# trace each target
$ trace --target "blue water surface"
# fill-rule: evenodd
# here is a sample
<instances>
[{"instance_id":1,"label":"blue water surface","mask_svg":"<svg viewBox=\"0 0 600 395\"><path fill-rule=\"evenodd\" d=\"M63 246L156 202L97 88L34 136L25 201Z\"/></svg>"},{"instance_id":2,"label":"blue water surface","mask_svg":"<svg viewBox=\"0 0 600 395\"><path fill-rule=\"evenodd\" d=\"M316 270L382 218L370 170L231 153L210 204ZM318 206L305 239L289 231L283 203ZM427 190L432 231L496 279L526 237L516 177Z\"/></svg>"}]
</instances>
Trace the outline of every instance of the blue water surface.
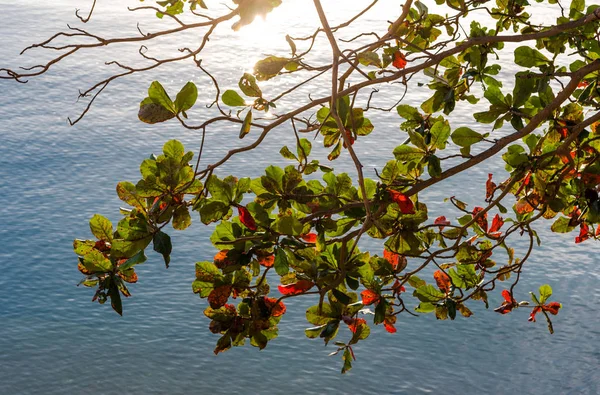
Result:
<instances>
[{"instance_id":1,"label":"blue water surface","mask_svg":"<svg viewBox=\"0 0 600 395\"><path fill-rule=\"evenodd\" d=\"M391 336L378 326L355 350L358 358L351 373L340 375L341 357L326 357L334 349L304 337L305 309L317 302L306 297L290 300L280 327L280 336L261 351L252 347L235 348L216 357L212 352L218 336L211 334L203 310L207 304L191 292L195 261L211 259L215 252L209 240L212 229L195 223L187 232L170 231L174 245L171 268L165 269L160 256L150 253L148 262L138 267L139 283L131 286L133 296L124 301L124 316L119 318L108 306L90 302L94 291L76 286L81 278L72 249L72 239L90 237L87 221L97 212L116 222L120 217L114 187L118 181L139 179L138 164L151 153L159 153L164 142L175 137L195 152L200 142L199 132L183 130L173 122L151 127L137 121L137 107L151 81L158 78L173 92L191 79L201 86L202 103L189 116L196 124L215 113L202 107L215 93L207 78L191 64L173 65L113 83L80 124L70 127L65 120L85 108L76 101L78 89L86 88L111 72L102 62L119 57L135 63L137 47L126 46L116 51L86 52L23 85L0 79L0 394L178 394L197 393L234 394L424 393L444 394L599 394L600 331L597 245L590 241L575 246L572 235L552 235L547 222L538 226L544 244L533 252L519 287L519 299L528 299L528 292L547 282L564 307L554 320L555 334L549 335L543 322L529 323L523 310L504 317L473 303L474 317L440 322L433 316L399 316L397 333ZM87 8L85 0L41 2L0 0L0 38L0 66L32 65L45 56L43 50L18 57L20 49L65 27L65 21L81 26L73 17L74 7ZM284 34L269 47L230 31L228 23L210 44L204 64L233 88L244 70L263 54L287 51ZM487 167L474 169L433 188L419 197L430 205L430 216L453 213L443 199L454 194L471 204L481 200L488 171L502 177L502 161L496 157ZM294 144L292 130L284 127L273 132L257 150L234 158L218 174L258 177L267 164L286 165L286 161L275 154L283 144ZM150 30L165 25L150 14L128 15L123 7L137 2L98 2L97 18L84 27L109 36L136 35L135 21ZM398 117L393 114L381 116L371 138L354 144L370 175L392 157L390 150L406 137L398 131ZM203 164L215 162L229 149L240 144L236 129L209 128ZM359 22L385 30L385 21L397 14L398 4L384 0ZM281 26L299 30L319 26L314 14L310 12ZM163 39L154 44L155 54L170 54L182 45ZM299 99L326 94L327 84L300 91ZM452 125L471 123L470 108L456 114ZM289 0L284 4L291 16L308 2ZM346 154L335 165L337 170L353 171ZM284 89L274 81L261 85L266 92L278 93ZM425 99L430 92L426 90L410 92L409 100ZM359 8L348 7L335 17L341 22ZM325 45L314 55L324 63L330 59ZM392 86L384 97L398 98L398 87ZM184 35L181 42L197 42L198 35ZM364 247L380 251L380 244L368 241ZM281 111L294 105L294 98L281 103ZM315 148L315 155L323 160L327 151ZM501 304L497 293L491 298L492 307ZM328 1L328 7L345 2ZM503 76L515 74L509 67Z\"/></svg>"}]
</instances>

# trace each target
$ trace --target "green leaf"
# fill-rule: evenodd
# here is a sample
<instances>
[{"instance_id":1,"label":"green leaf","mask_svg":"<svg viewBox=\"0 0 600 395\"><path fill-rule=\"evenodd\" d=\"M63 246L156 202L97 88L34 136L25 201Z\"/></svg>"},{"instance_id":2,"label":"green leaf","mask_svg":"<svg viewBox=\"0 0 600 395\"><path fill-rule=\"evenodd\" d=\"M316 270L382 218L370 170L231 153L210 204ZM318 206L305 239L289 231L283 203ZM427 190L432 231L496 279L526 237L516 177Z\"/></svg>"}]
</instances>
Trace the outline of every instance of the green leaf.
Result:
<instances>
[{"instance_id":1,"label":"green leaf","mask_svg":"<svg viewBox=\"0 0 600 395\"><path fill-rule=\"evenodd\" d=\"M552 289L550 285L546 284L540 286L539 290L540 294L540 301L539 299L540 304L545 304L547 300L551 297L552 293Z\"/></svg>"},{"instance_id":2,"label":"green leaf","mask_svg":"<svg viewBox=\"0 0 600 395\"><path fill-rule=\"evenodd\" d=\"M528 46L521 46L516 49L514 53L515 55L515 63L520 66L525 67L537 67L541 66L546 65L550 62L543 54L535 49Z\"/></svg>"},{"instance_id":3,"label":"green leaf","mask_svg":"<svg viewBox=\"0 0 600 395\"><path fill-rule=\"evenodd\" d=\"M576 226L570 225L571 220L570 219L570 218L563 217L559 217L551 226L551 230L556 233L568 233L574 230Z\"/></svg>"},{"instance_id":4,"label":"green leaf","mask_svg":"<svg viewBox=\"0 0 600 395\"><path fill-rule=\"evenodd\" d=\"M275 56L270 56L266 58L257 62L254 67L254 74L259 81L262 81L270 79L276 76L287 64L290 60L289 59Z\"/></svg>"},{"instance_id":5,"label":"green leaf","mask_svg":"<svg viewBox=\"0 0 600 395\"><path fill-rule=\"evenodd\" d=\"M109 259L105 257L103 253L99 251L94 249L84 256L83 260L83 264L89 272L98 273L106 273L112 271L113 265Z\"/></svg>"},{"instance_id":6,"label":"green leaf","mask_svg":"<svg viewBox=\"0 0 600 395\"><path fill-rule=\"evenodd\" d=\"M262 92L256 83L256 79L253 75L248 73L244 73L240 80L238 85L242 91L246 96L253 97L262 97Z\"/></svg>"},{"instance_id":7,"label":"green leaf","mask_svg":"<svg viewBox=\"0 0 600 395\"><path fill-rule=\"evenodd\" d=\"M435 306L433 303L425 302L421 302L415 309L415 311L421 313L430 313L434 311L435 311Z\"/></svg>"},{"instance_id":8,"label":"green leaf","mask_svg":"<svg viewBox=\"0 0 600 395\"><path fill-rule=\"evenodd\" d=\"M303 231L304 225L296 217L288 215L283 216L279 217L274 221L272 225L272 229L276 232L281 234L293 236L299 236Z\"/></svg>"},{"instance_id":9,"label":"green leaf","mask_svg":"<svg viewBox=\"0 0 600 395\"><path fill-rule=\"evenodd\" d=\"M141 121L145 123L152 124L164 122L173 118L177 115L164 107L160 104L152 102L152 99L146 97L140 104L140 108L138 113L138 117Z\"/></svg>"},{"instance_id":10,"label":"green leaf","mask_svg":"<svg viewBox=\"0 0 600 395\"><path fill-rule=\"evenodd\" d=\"M289 273L289 266L286 253L285 253L284 249L278 247L275 251L275 255L274 266L275 270L278 275L283 276Z\"/></svg>"},{"instance_id":11,"label":"green leaf","mask_svg":"<svg viewBox=\"0 0 600 395\"><path fill-rule=\"evenodd\" d=\"M233 107L240 106L244 106L246 105L245 101L236 91L230 90L226 90L222 95L221 99L222 99L223 103L229 106Z\"/></svg>"},{"instance_id":12,"label":"green leaf","mask_svg":"<svg viewBox=\"0 0 600 395\"><path fill-rule=\"evenodd\" d=\"M338 319L337 314L333 310L331 306L327 303L323 303L321 307L321 312L318 305L312 306L306 310L306 317L307 321L314 325L325 325L329 323L333 319Z\"/></svg>"},{"instance_id":13,"label":"green leaf","mask_svg":"<svg viewBox=\"0 0 600 395\"><path fill-rule=\"evenodd\" d=\"M297 145L297 154L299 159L305 159L310 155L312 147L312 145L310 141L304 138L302 138Z\"/></svg>"},{"instance_id":14,"label":"green leaf","mask_svg":"<svg viewBox=\"0 0 600 395\"><path fill-rule=\"evenodd\" d=\"M143 207L142 199L138 195L134 184L130 182L124 181L118 183L116 189L118 197L123 201L131 206L138 207Z\"/></svg>"},{"instance_id":15,"label":"green leaf","mask_svg":"<svg viewBox=\"0 0 600 395\"><path fill-rule=\"evenodd\" d=\"M170 262L170 256L172 249L171 239L169 235L159 230L153 237L153 250L163 255L166 267L168 267Z\"/></svg>"},{"instance_id":16,"label":"green leaf","mask_svg":"<svg viewBox=\"0 0 600 395\"><path fill-rule=\"evenodd\" d=\"M175 159L180 160L184 155L185 149L182 143L177 140L171 140L164 144L163 148L163 152L166 157Z\"/></svg>"},{"instance_id":17,"label":"green leaf","mask_svg":"<svg viewBox=\"0 0 600 395\"><path fill-rule=\"evenodd\" d=\"M108 292L109 297L110 295L111 301L111 306L118 314L122 316L123 311L122 310L122 303L120 294L118 288L115 286L111 286Z\"/></svg>"},{"instance_id":18,"label":"green leaf","mask_svg":"<svg viewBox=\"0 0 600 395\"><path fill-rule=\"evenodd\" d=\"M143 249L136 254L132 257L128 259L125 263L118 267L119 272L123 272L130 269L136 265L144 263L147 259L145 255Z\"/></svg>"},{"instance_id":19,"label":"green leaf","mask_svg":"<svg viewBox=\"0 0 600 395\"><path fill-rule=\"evenodd\" d=\"M387 308L387 304L385 300L386 299L382 299L377 305L375 308L375 312L374 321L375 324L379 324L384 322Z\"/></svg>"},{"instance_id":20,"label":"green leaf","mask_svg":"<svg viewBox=\"0 0 600 395\"><path fill-rule=\"evenodd\" d=\"M488 86L484 93L484 96L490 103L491 104L501 108L507 106L504 95L502 93L498 87L494 86Z\"/></svg>"},{"instance_id":21,"label":"green leaf","mask_svg":"<svg viewBox=\"0 0 600 395\"><path fill-rule=\"evenodd\" d=\"M148 95L152 102L161 105L166 109L173 113L177 113L174 104L168 95L163 87L158 81L153 81L148 90Z\"/></svg>"},{"instance_id":22,"label":"green leaf","mask_svg":"<svg viewBox=\"0 0 600 395\"><path fill-rule=\"evenodd\" d=\"M94 249L95 244L96 242L92 240L83 240L75 239L73 243L73 247L75 254L79 255L80 256L84 256Z\"/></svg>"},{"instance_id":23,"label":"green leaf","mask_svg":"<svg viewBox=\"0 0 600 395\"><path fill-rule=\"evenodd\" d=\"M423 119L421 115L418 110L418 109L409 105L407 105L403 104L396 107L397 111L400 116L405 119L411 121L420 121Z\"/></svg>"},{"instance_id":24,"label":"green leaf","mask_svg":"<svg viewBox=\"0 0 600 395\"><path fill-rule=\"evenodd\" d=\"M220 220L227 216L230 211L230 205L224 202L216 200L211 200L202 205L199 212L200 214L201 222L206 225Z\"/></svg>"},{"instance_id":25,"label":"green leaf","mask_svg":"<svg viewBox=\"0 0 600 395\"><path fill-rule=\"evenodd\" d=\"M366 51L359 53L358 58L358 59L361 65L368 66L372 65L381 68L382 66L381 60L378 54L374 52L370 51Z\"/></svg>"},{"instance_id":26,"label":"green leaf","mask_svg":"<svg viewBox=\"0 0 600 395\"><path fill-rule=\"evenodd\" d=\"M241 129L240 128L239 138L242 139L248 134L251 128L252 119L253 117L251 109L250 111L248 111L244 119Z\"/></svg>"},{"instance_id":27,"label":"green leaf","mask_svg":"<svg viewBox=\"0 0 600 395\"><path fill-rule=\"evenodd\" d=\"M90 220L89 223L90 229L93 235L100 240L108 241L112 241L113 237L113 226L111 222L105 217L96 213Z\"/></svg>"},{"instance_id":28,"label":"green leaf","mask_svg":"<svg viewBox=\"0 0 600 395\"><path fill-rule=\"evenodd\" d=\"M198 95L198 91L196 85L192 82L188 82L180 91L177 95L174 105L177 112L186 111L190 109L195 103Z\"/></svg>"},{"instance_id":29,"label":"green leaf","mask_svg":"<svg viewBox=\"0 0 600 395\"><path fill-rule=\"evenodd\" d=\"M433 286L432 284L421 286L414 291L413 295L418 298L422 302L426 302L433 303L437 302L445 297L444 293L443 293Z\"/></svg>"},{"instance_id":30,"label":"green leaf","mask_svg":"<svg viewBox=\"0 0 600 395\"><path fill-rule=\"evenodd\" d=\"M442 170L440 160L437 156L433 155L428 158L428 171L429 175L433 178L437 178L441 176L442 172Z\"/></svg>"},{"instance_id":31,"label":"green leaf","mask_svg":"<svg viewBox=\"0 0 600 395\"><path fill-rule=\"evenodd\" d=\"M394 149L393 153L398 161L409 161L407 162L417 161L421 160L425 155L424 151L415 147L410 146L406 145L400 145Z\"/></svg>"},{"instance_id":32,"label":"green leaf","mask_svg":"<svg viewBox=\"0 0 600 395\"><path fill-rule=\"evenodd\" d=\"M431 128L431 140L429 144L432 148L433 147L440 149L446 149L446 143L450 135L451 131L448 121L439 121L435 123Z\"/></svg>"},{"instance_id":33,"label":"green leaf","mask_svg":"<svg viewBox=\"0 0 600 395\"><path fill-rule=\"evenodd\" d=\"M180 205L175 209L173 213L172 224L173 228L177 230L184 230L190 226L192 221L187 205Z\"/></svg>"},{"instance_id":34,"label":"green leaf","mask_svg":"<svg viewBox=\"0 0 600 395\"><path fill-rule=\"evenodd\" d=\"M308 338L313 339L319 337L320 334L326 326L326 324L322 325L305 329L305 333Z\"/></svg>"},{"instance_id":35,"label":"green leaf","mask_svg":"<svg viewBox=\"0 0 600 395\"><path fill-rule=\"evenodd\" d=\"M535 79L525 77L530 73L524 72L520 73L517 73L515 80L515 86L513 90L513 107L518 108L524 105L530 97L533 92L535 91L536 81Z\"/></svg>"},{"instance_id":36,"label":"green leaf","mask_svg":"<svg viewBox=\"0 0 600 395\"><path fill-rule=\"evenodd\" d=\"M298 160L298 159L290 150L287 146L285 146L281 148L280 153L284 158L292 160Z\"/></svg>"},{"instance_id":37,"label":"green leaf","mask_svg":"<svg viewBox=\"0 0 600 395\"><path fill-rule=\"evenodd\" d=\"M344 351L342 358L343 360L343 366L341 372L343 374L344 374L350 370L351 370L352 366L352 356L350 351L347 347Z\"/></svg>"},{"instance_id":38,"label":"green leaf","mask_svg":"<svg viewBox=\"0 0 600 395\"><path fill-rule=\"evenodd\" d=\"M452 141L457 145L463 147L467 147L472 145L482 140L485 137L479 133L478 133L467 127L460 127L455 130L451 135Z\"/></svg>"}]
</instances>

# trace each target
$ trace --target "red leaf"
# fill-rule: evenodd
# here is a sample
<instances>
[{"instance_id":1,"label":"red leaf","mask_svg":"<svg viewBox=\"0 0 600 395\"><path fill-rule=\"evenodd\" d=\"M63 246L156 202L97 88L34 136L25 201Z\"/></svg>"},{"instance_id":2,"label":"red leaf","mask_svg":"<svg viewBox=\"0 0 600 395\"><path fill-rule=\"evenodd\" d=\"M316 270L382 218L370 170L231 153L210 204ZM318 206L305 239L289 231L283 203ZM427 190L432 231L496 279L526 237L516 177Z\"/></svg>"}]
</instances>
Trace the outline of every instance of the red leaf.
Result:
<instances>
[{"instance_id":1,"label":"red leaf","mask_svg":"<svg viewBox=\"0 0 600 395\"><path fill-rule=\"evenodd\" d=\"M486 197L485 201L488 202L492 199L494 192L496 188L496 184L492 181L493 174L489 172L488 176L488 180L486 182Z\"/></svg>"},{"instance_id":2,"label":"red leaf","mask_svg":"<svg viewBox=\"0 0 600 395\"><path fill-rule=\"evenodd\" d=\"M397 330L394 325L396 322L396 316L391 315L385 317L384 320L383 324L387 332L391 333L395 333L398 331Z\"/></svg>"},{"instance_id":3,"label":"red leaf","mask_svg":"<svg viewBox=\"0 0 600 395\"><path fill-rule=\"evenodd\" d=\"M501 292L503 293L501 293L506 302L513 303L515 303L516 302L514 298L513 299L511 292L508 290L506 289Z\"/></svg>"},{"instance_id":4,"label":"red leaf","mask_svg":"<svg viewBox=\"0 0 600 395\"><path fill-rule=\"evenodd\" d=\"M528 172L526 176L524 178L519 188L515 194L515 196L520 194L523 189L530 184L531 174L531 172Z\"/></svg>"},{"instance_id":5,"label":"red leaf","mask_svg":"<svg viewBox=\"0 0 600 395\"><path fill-rule=\"evenodd\" d=\"M361 292L362 301L363 305L367 306L377 302L380 300L380 295L372 290L368 290L368 289Z\"/></svg>"},{"instance_id":6,"label":"red leaf","mask_svg":"<svg viewBox=\"0 0 600 395\"><path fill-rule=\"evenodd\" d=\"M407 62L404 56L400 51L396 51L393 56L393 66L397 68L398 69L402 69L406 68Z\"/></svg>"},{"instance_id":7,"label":"red leaf","mask_svg":"<svg viewBox=\"0 0 600 395\"><path fill-rule=\"evenodd\" d=\"M497 213L493 219L490 229L487 231L490 233L496 232L500 230L504 223L504 220Z\"/></svg>"},{"instance_id":8,"label":"red leaf","mask_svg":"<svg viewBox=\"0 0 600 395\"><path fill-rule=\"evenodd\" d=\"M447 274L440 270L437 270L434 274L434 278L440 290L447 293L451 290L450 289L451 283L450 278Z\"/></svg>"},{"instance_id":9,"label":"red leaf","mask_svg":"<svg viewBox=\"0 0 600 395\"><path fill-rule=\"evenodd\" d=\"M395 295L406 291L405 287L397 280L396 280L392 287L393 292Z\"/></svg>"},{"instance_id":10,"label":"red leaf","mask_svg":"<svg viewBox=\"0 0 600 395\"><path fill-rule=\"evenodd\" d=\"M307 291L314 286L313 282L306 280L301 280L295 283L286 285L278 285L278 291L284 295L296 295L301 294Z\"/></svg>"},{"instance_id":11,"label":"red leaf","mask_svg":"<svg viewBox=\"0 0 600 395\"><path fill-rule=\"evenodd\" d=\"M589 84L589 82L584 80L580 82L579 83L577 87L580 88L584 88L588 86Z\"/></svg>"},{"instance_id":12,"label":"red leaf","mask_svg":"<svg viewBox=\"0 0 600 395\"><path fill-rule=\"evenodd\" d=\"M393 190L388 190L390 196L393 201L399 205L400 211L404 214L414 214L415 212L414 205L410 198L400 192Z\"/></svg>"},{"instance_id":13,"label":"red leaf","mask_svg":"<svg viewBox=\"0 0 600 395\"><path fill-rule=\"evenodd\" d=\"M443 230L445 225L449 225L451 224L450 221L447 220L445 216L441 216L437 218L436 218L434 222L434 225L438 225L440 226L440 230Z\"/></svg>"},{"instance_id":14,"label":"red leaf","mask_svg":"<svg viewBox=\"0 0 600 395\"><path fill-rule=\"evenodd\" d=\"M217 309L225 305L227 302L231 293L232 287L231 285L223 285L212 290L207 298L211 308Z\"/></svg>"},{"instance_id":15,"label":"red leaf","mask_svg":"<svg viewBox=\"0 0 600 395\"><path fill-rule=\"evenodd\" d=\"M505 300L500 307L499 307L493 310L501 314L506 314L512 311L518 304L516 300L513 297L510 291L506 289L502 291L502 295Z\"/></svg>"},{"instance_id":16,"label":"red leaf","mask_svg":"<svg viewBox=\"0 0 600 395\"><path fill-rule=\"evenodd\" d=\"M383 253L384 259L386 259L392 266L395 272L396 271L400 271L404 269L407 265L407 258L404 256L390 251L386 249L384 249Z\"/></svg>"},{"instance_id":17,"label":"red leaf","mask_svg":"<svg viewBox=\"0 0 600 395\"><path fill-rule=\"evenodd\" d=\"M346 137L347 139L350 143L350 145L353 145L355 141L355 139L351 131L346 129L345 132ZM343 147L346 148L347 148L347 145L345 141L343 143Z\"/></svg>"},{"instance_id":18,"label":"red leaf","mask_svg":"<svg viewBox=\"0 0 600 395\"><path fill-rule=\"evenodd\" d=\"M271 310L271 316L274 317L278 317L286 313L286 307L282 301L279 301L277 304L277 299L275 298L264 297L264 302L267 307Z\"/></svg>"},{"instance_id":19,"label":"red leaf","mask_svg":"<svg viewBox=\"0 0 600 395\"><path fill-rule=\"evenodd\" d=\"M541 311L541 307L537 306L535 307L534 307L532 311L528 320L528 321L532 322L536 322L536 321L535 317L537 313Z\"/></svg>"},{"instance_id":20,"label":"red leaf","mask_svg":"<svg viewBox=\"0 0 600 395\"><path fill-rule=\"evenodd\" d=\"M249 229L253 231L257 231L257 226L255 221L254 219L246 207L242 206L237 206L240 220L242 223L244 225Z\"/></svg>"},{"instance_id":21,"label":"red leaf","mask_svg":"<svg viewBox=\"0 0 600 395\"><path fill-rule=\"evenodd\" d=\"M549 312L554 315L557 315L559 310L562 306L559 302L551 302L541 307L543 310Z\"/></svg>"},{"instance_id":22,"label":"red leaf","mask_svg":"<svg viewBox=\"0 0 600 395\"><path fill-rule=\"evenodd\" d=\"M487 232L488 226L487 216L487 212L486 212L476 220L476 223L481 227L484 232ZM484 210L482 207L476 207L473 209L472 216L476 217L480 212Z\"/></svg>"},{"instance_id":23,"label":"red leaf","mask_svg":"<svg viewBox=\"0 0 600 395\"><path fill-rule=\"evenodd\" d=\"M110 246L106 241L102 240L97 240L94 245L94 249L95 249L101 252L105 252L110 251L111 247Z\"/></svg>"},{"instance_id":24,"label":"red leaf","mask_svg":"<svg viewBox=\"0 0 600 395\"><path fill-rule=\"evenodd\" d=\"M495 309L493 310L501 314L507 314L513 310L514 306L515 305L509 304L503 304L503 305Z\"/></svg>"},{"instance_id":25,"label":"red leaf","mask_svg":"<svg viewBox=\"0 0 600 395\"><path fill-rule=\"evenodd\" d=\"M312 233L305 234L300 236L305 242L310 243L316 243L317 241L317 234L310 232Z\"/></svg>"},{"instance_id":26,"label":"red leaf","mask_svg":"<svg viewBox=\"0 0 600 395\"><path fill-rule=\"evenodd\" d=\"M590 238L589 230L589 226L585 223L581 223L580 226L580 234L575 239L575 243L581 243L586 240Z\"/></svg>"}]
</instances>

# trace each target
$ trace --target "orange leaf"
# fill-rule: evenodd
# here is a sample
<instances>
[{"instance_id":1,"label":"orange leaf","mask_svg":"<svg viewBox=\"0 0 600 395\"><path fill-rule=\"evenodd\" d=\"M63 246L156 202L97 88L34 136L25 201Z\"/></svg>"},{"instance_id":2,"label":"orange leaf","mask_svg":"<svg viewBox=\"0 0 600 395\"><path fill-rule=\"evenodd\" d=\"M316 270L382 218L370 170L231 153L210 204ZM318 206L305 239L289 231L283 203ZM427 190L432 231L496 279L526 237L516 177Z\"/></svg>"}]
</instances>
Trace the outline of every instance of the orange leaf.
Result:
<instances>
[{"instance_id":1,"label":"orange leaf","mask_svg":"<svg viewBox=\"0 0 600 395\"><path fill-rule=\"evenodd\" d=\"M386 249L384 249L383 253L384 259L386 259L392 266L395 271L400 271L404 269L407 265L407 258L404 256L390 251Z\"/></svg>"},{"instance_id":2,"label":"orange leaf","mask_svg":"<svg viewBox=\"0 0 600 395\"><path fill-rule=\"evenodd\" d=\"M447 274L440 270L437 270L434 274L434 278L440 290L447 293L451 290L450 289L451 283L450 278Z\"/></svg>"},{"instance_id":3,"label":"orange leaf","mask_svg":"<svg viewBox=\"0 0 600 395\"><path fill-rule=\"evenodd\" d=\"M348 325L352 333L356 333L356 332L360 326L365 325L366 325L366 320L361 318L355 318L357 319L352 319L347 322L345 321Z\"/></svg>"},{"instance_id":4,"label":"orange leaf","mask_svg":"<svg viewBox=\"0 0 600 395\"><path fill-rule=\"evenodd\" d=\"M225 305L227 302L231 293L232 287L231 285L223 285L212 290L207 298L211 308L217 309Z\"/></svg>"},{"instance_id":5,"label":"orange leaf","mask_svg":"<svg viewBox=\"0 0 600 395\"><path fill-rule=\"evenodd\" d=\"M258 256L257 259L260 265L264 266L265 267L272 267L274 264L275 259L274 255L269 255L265 256Z\"/></svg>"},{"instance_id":6,"label":"orange leaf","mask_svg":"<svg viewBox=\"0 0 600 395\"><path fill-rule=\"evenodd\" d=\"M300 236L305 242L310 243L316 243L317 241L317 234L310 232L312 233L305 234Z\"/></svg>"},{"instance_id":7,"label":"orange leaf","mask_svg":"<svg viewBox=\"0 0 600 395\"><path fill-rule=\"evenodd\" d=\"M493 197L494 192L496 188L496 185L492 180L493 173L489 173L488 175L488 179L486 182L486 197L485 202L490 202Z\"/></svg>"},{"instance_id":8,"label":"orange leaf","mask_svg":"<svg viewBox=\"0 0 600 395\"><path fill-rule=\"evenodd\" d=\"M138 277L133 268L131 268L123 272L119 272L118 274L123 280L124 281L128 283L135 283L138 281Z\"/></svg>"},{"instance_id":9,"label":"orange leaf","mask_svg":"<svg viewBox=\"0 0 600 395\"><path fill-rule=\"evenodd\" d=\"M388 191L391 198L394 202L398 204L400 211L404 214L414 214L415 212L414 205L410 198L400 192L390 189Z\"/></svg>"},{"instance_id":10,"label":"orange leaf","mask_svg":"<svg viewBox=\"0 0 600 395\"><path fill-rule=\"evenodd\" d=\"M232 260L228 258L228 254L229 250L220 250L214 257L214 263L217 267L221 269L231 265L236 264Z\"/></svg>"},{"instance_id":11,"label":"orange leaf","mask_svg":"<svg viewBox=\"0 0 600 395\"><path fill-rule=\"evenodd\" d=\"M477 218L476 223L481 227L484 232L487 232L488 226L487 216L487 212ZM473 209L472 216L476 217L480 212L484 210L482 207L476 207Z\"/></svg>"},{"instance_id":12,"label":"orange leaf","mask_svg":"<svg viewBox=\"0 0 600 395\"><path fill-rule=\"evenodd\" d=\"M380 295L372 290L368 290L368 289L361 292L362 301L363 305L367 306L377 302L380 300Z\"/></svg>"},{"instance_id":13,"label":"orange leaf","mask_svg":"<svg viewBox=\"0 0 600 395\"><path fill-rule=\"evenodd\" d=\"M86 268L80 261L78 264L78 269L81 273L85 275L89 275L94 274Z\"/></svg>"},{"instance_id":14,"label":"orange leaf","mask_svg":"<svg viewBox=\"0 0 600 395\"><path fill-rule=\"evenodd\" d=\"M391 333L395 333L398 331L397 330L394 325L396 323L396 319L397 317L393 315L389 315L384 318L383 324L387 332Z\"/></svg>"},{"instance_id":15,"label":"orange leaf","mask_svg":"<svg viewBox=\"0 0 600 395\"><path fill-rule=\"evenodd\" d=\"M249 229L253 231L257 231L257 226L255 221L254 219L246 207L242 206L237 206L240 220L242 223L244 225Z\"/></svg>"},{"instance_id":16,"label":"orange leaf","mask_svg":"<svg viewBox=\"0 0 600 395\"><path fill-rule=\"evenodd\" d=\"M590 238L589 230L589 226L585 223L581 223L580 226L580 234L575 239L575 243L579 244L586 240Z\"/></svg>"},{"instance_id":17,"label":"orange leaf","mask_svg":"<svg viewBox=\"0 0 600 395\"><path fill-rule=\"evenodd\" d=\"M277 304L277 299L275 298L264 297L264 302L267 307L271 310L271 316L274 317L278 317L286 313L286 307L282 301L279 301Z\"/></svg>"},{"instance_id":18,"label":"orange leaf","mask_svg":"<svg viewBox=\"0 0 600 395\"><path fill-rule=\"evenodd\" d=\"M296 295L301 294L307 291L314 286L313 282L306 280L301 280L295 283L286 285L278 285L278 291L284 295Z\"/></svg>"},{"instance_id":19,"label":"orange leaf","mask_svg":"<svg viewBox=\"0 0 600 395\"><path fill-rule=\"evenodd\" d=\"M404 56L400 51L396 51L393 56L393 66L397 68L398 69L402 69L406 68L407 62Z\"/></svg>"}]
</instances>

